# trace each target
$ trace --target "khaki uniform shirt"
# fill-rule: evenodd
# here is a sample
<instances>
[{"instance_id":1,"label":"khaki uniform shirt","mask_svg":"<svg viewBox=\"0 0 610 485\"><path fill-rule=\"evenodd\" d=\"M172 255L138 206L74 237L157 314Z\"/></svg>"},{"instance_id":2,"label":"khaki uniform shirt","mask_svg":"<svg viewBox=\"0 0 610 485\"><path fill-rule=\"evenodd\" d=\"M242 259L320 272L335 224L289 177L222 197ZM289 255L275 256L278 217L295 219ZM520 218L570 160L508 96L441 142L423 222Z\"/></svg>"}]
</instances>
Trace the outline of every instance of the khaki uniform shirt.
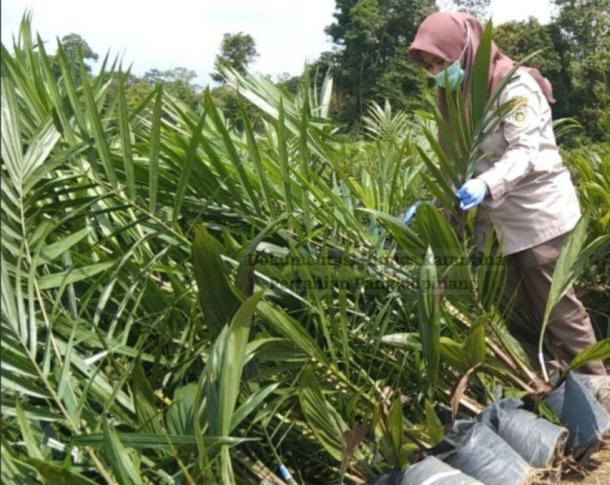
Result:
<instances>
[{"instance_id":1,"label":"khaki uniform shirt","mask_svg":"<svg viewBox=\"0 0 610 485\"><path fill-rule=\"evenodd\" d=\"M489 191L477 211L475 240L479 249L483 250L486 236L492 224L499 238L504 240L504 255L524 250L542 243L571 230L581 216L577 194L569 172L562 162L556 143L552 127L551 109L536 80L523 69L518 69L513 80L504 89L499 100L500 104L516 97L522 97L523 104L513 110L481 143L482 157L475 167L475 176L487 184Z\"/></svg>"}]
</instances>

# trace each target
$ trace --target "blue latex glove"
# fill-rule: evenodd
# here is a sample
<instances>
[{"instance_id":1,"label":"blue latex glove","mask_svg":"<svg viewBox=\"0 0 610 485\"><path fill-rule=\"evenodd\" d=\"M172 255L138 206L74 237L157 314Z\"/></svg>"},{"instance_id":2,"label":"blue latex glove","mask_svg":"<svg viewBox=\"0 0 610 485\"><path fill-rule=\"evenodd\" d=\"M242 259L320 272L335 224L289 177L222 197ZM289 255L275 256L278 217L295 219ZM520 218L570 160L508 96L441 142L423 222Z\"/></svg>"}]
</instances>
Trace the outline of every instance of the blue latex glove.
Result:
<instances>
[{"instance_id":1,"label":"blue latex glove","mask_svg":"<svg viewBox=\"0 0 610 485\"><path fill-rule=\"evenodd\" d=\"M403 223L407 225L415 214L417 208L421 203L421 201L417 201L409 207L405 212L403 218Z\"/></svg>"},{"instance_id":2,"label":"blue latex glove","mask_svg":"<svg viewBox=\"0 0 610 485\"><path fill-rule=\"evenodd\" d=\"M465 211L480 204L486 196L488 189L484 181L476 178L472 178L465 182L456 194L456 195L460 201L460 208Z\"/></svg>"}]
</instances>

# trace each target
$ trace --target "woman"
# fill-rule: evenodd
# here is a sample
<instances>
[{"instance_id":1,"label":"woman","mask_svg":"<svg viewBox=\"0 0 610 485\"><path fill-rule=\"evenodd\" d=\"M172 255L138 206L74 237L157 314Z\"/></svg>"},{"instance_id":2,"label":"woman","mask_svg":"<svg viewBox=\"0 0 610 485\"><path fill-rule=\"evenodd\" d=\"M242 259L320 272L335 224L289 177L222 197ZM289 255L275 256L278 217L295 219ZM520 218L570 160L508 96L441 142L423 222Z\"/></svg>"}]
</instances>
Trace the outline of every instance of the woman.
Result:
<instances>
[{"instance_id":1,"label":"woman","mask_svg":"<svg viewBox=\"0 0 610 485\"><path fill-rule=\"evenodd\" d=\"M499 104L518 97L523 101L481 144L482 153L487 155L477 163L474 175L456 192L462 211L478 206L476 220L477 244L482 250L486 235L492 226L501 240L508 271L506 302L511 290L517 288L516 307L536 319L529 339L516 335L528 348L536 341L550 287L554 267L563 243L581 216L576 190L560 157L553 134L550 104L554 102L551 84L537 69L521 66L500 95ZM439 86L438 95L439 108L446 116L445 89L462 89L467 83L483 28L474 16L461 13L434 13L423 20L409 49L410 56L434 77ZM567 361L596 340L588 314L571 287L552 312L548 329L553 346ZM490 94L516 63L492 44L489 89ZM602 361L594 361L578 370L590 375L607 376ZM405 213L405 224L414 215L418 202ZM607 385L609 378L589 380Z\"/></svg>"}]
</instances>

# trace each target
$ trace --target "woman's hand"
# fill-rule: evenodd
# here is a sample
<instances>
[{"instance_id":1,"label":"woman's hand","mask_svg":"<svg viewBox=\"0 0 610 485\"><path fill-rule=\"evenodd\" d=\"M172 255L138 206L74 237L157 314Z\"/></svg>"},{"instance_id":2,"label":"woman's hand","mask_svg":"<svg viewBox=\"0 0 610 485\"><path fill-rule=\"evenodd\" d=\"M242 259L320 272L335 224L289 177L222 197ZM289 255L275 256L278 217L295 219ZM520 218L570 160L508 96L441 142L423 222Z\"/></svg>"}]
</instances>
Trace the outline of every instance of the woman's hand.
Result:
<instances>
[{"instance_id":1,"label":"woman's hand","mask_svg":"<svg viewBox=\"0 0 610 485\"><path fill-rule=\"evenodd\" d=\"M488 192L488 188L486 184L482 179L472 178L462 185L456 194L456 195L460 201L460 208L465 211L480 204L483 200Z\"/></svg>"}]
</instances>

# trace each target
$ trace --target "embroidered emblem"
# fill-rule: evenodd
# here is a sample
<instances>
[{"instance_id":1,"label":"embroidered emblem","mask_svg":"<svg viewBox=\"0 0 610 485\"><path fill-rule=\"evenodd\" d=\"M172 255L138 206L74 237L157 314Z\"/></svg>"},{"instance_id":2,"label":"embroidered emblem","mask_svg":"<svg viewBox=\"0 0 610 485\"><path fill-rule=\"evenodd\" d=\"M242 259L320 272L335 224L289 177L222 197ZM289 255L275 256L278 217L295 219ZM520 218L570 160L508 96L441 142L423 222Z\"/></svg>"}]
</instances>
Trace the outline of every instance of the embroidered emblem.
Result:
<instances>
[{"instance_id":1,"label":"embroidered emblem","mask_svg":"<svg viewBox=\"0 0 610 485\"><path fill-rule=\"evenodd\" d=\"M515 111L514 118L517 123L518 124L522 124L526 121L527 117L526 111L520 110L516 112Z\"/></svg>"},{"instance_id":2,"label":"embroidered emblem","mask_svg":"<svg viewBox=\"0 0 610 485\"><path fill-rule=\"evenodd\" d=\"M512 112L509 117L511 122L517 126L521 127L525 125L527 122L528 115L526 109L528 104L526 97L520 97L515 99L515 104Z\"/></svg>"}]
</instances>

